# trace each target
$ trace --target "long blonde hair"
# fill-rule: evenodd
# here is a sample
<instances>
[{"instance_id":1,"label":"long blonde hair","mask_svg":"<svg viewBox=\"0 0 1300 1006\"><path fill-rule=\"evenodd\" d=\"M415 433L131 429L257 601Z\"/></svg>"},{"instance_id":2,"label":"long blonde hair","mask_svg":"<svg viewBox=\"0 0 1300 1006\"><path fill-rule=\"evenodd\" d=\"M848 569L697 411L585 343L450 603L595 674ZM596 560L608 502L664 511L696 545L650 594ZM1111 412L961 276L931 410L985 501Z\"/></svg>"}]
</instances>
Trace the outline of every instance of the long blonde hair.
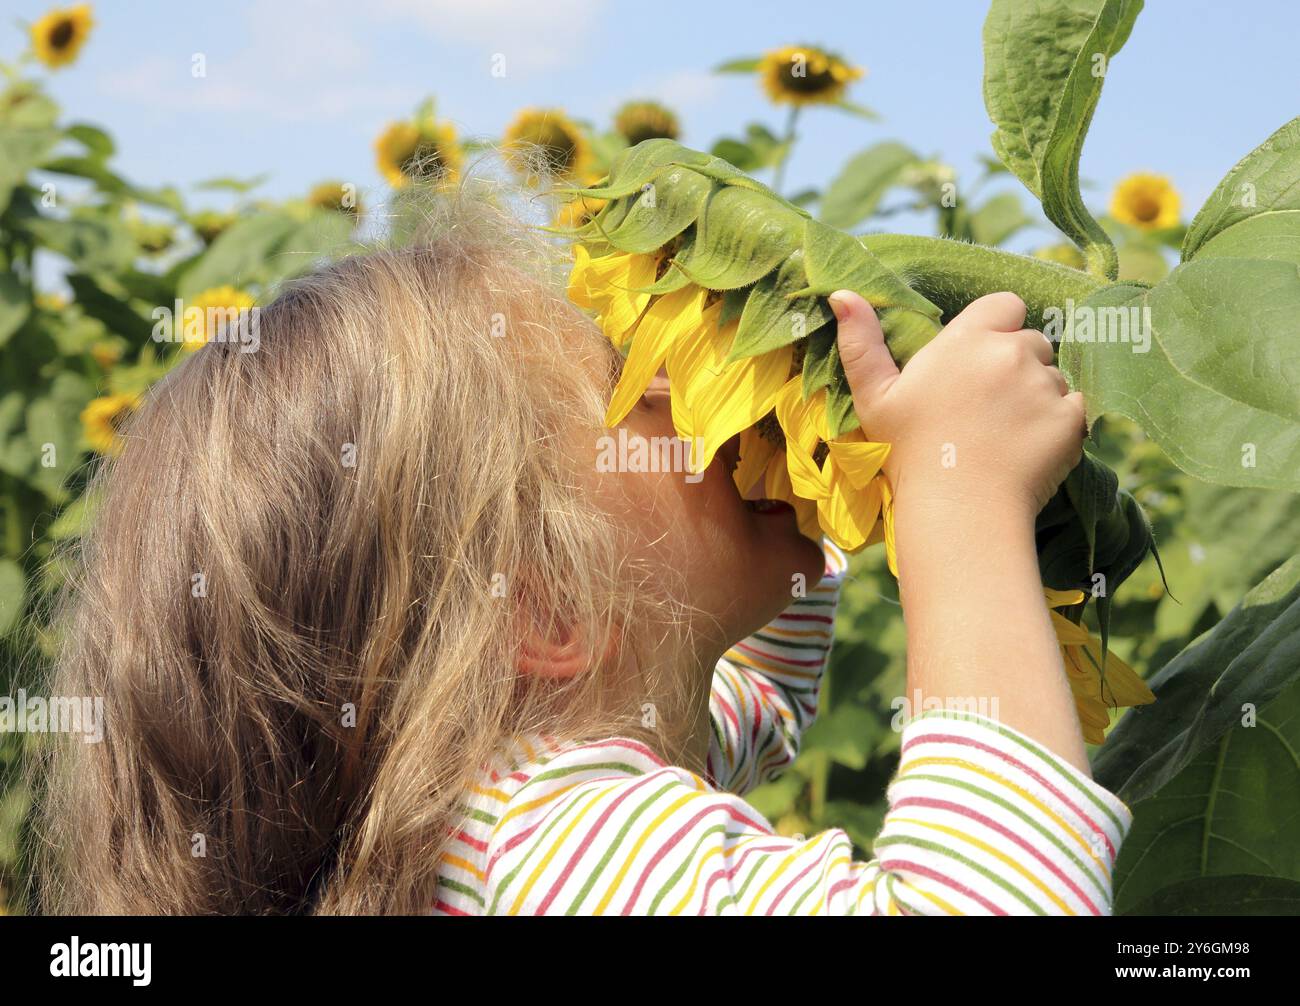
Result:
<instances>
[{"instance_id":1,"label":"long blonde hair","mask_svg":"<svg viewBox=\"0 0 1300 1006\"><path fill-rule=\"evenodd\" d=\"M50 694L105 697L106 737L99 745L70 740L53 746L38 831L43 861L37 899L46 913L407 913L432 905L441 851L475 775L507 738L535 731L594 736L642 730L636 711L614 702L603 665L567 683L516 673L520 611L542 626L577 626L579 638L671 636L682 617L628 560L624 529L586 491L582 431L599 430L610 365L598 334L557 290L549 248L470 192L440 198L423 238L351 257L296 280L260 312L260 349L245 354L236 343L210 343L168 374L124 429L125 451L94 478L97 519L72 558L73 573L56 622L63 643ZM638 660L640 695L670 689L664 661Z\"/></svg>"}]
</instances>

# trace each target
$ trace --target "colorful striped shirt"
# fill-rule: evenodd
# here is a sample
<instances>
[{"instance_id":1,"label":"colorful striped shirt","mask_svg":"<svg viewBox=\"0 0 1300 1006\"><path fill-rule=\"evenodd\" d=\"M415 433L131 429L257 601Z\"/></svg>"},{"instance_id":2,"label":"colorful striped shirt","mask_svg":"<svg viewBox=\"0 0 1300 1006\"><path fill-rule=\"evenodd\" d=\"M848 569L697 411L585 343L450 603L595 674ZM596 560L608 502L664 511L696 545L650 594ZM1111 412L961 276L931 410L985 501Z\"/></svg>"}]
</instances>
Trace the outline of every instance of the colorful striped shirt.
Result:
<instances>
[{"instance_id":1,"label":"colorful striped shirt","mask_svg":"<svg viewBox=\"0 0 1300 1006\"><path fill-rule=\"evenodd\" d=\"M829 542L825 578L772 623L731 648L715 671L710 707L713 734L704 777L667 763L640 741L617 737L582 743L535 737L517 740L468 795L466 814L443 856L433 914L623 914L911 915L1110 914L1112 865L1131 823L1131 812L1117 797L1028 737L992 720L965 713L931 712L912 719L903 730L900 765L887 790L888 810L869 861L855 859L848 834L834 827L808 839L782 837L741 795L778 775L798 754L800 736L813 720L831 642L833 617L847 561Z\"/></svg>"}]
</instances>

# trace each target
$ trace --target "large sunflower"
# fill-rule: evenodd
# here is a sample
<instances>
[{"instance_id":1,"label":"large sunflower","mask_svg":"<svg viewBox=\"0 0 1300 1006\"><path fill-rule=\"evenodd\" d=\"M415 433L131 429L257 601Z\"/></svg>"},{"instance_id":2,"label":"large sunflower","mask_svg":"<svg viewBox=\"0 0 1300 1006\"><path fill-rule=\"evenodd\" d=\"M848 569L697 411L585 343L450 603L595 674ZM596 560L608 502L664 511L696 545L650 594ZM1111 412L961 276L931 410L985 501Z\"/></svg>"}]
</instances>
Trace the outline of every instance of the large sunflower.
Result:
<instances>
[{"instance_id":1,"label":"large sunflower","mask_svg":"<svg viewBox=\"0 0 1300 1006\"><path fill-rule=\"evenodd\" d=\"M93 26L92 9L89 4L81 4L71 7L51 10L32 25L30 31L33 52L38 60L54 70L73 62L84 44Z\"/></svg>"},{"instance_id":2,"label":"large sunflower","mask_svg":"<svg viewBox=\"0 0 1300 1006\"><path fill-rule=\"evenodd\" d=\"M81 412L81 420L86 440L96 452L113 456L119 454L124 446L118 434L121 424L139 407L140 396L128 394L114 394L93 399Z\"/></svg>"},{"instance_id":3,"label":"large sunflower","mask_svg":"<svg viewBox=\"0 0 1300 1006\"><path fill-rule=\"evenodd\" d=\"M590 144L582 129L561 110L528 108L520 112L506 129L503 137L507 159L515 171L532 183L543 174L559 179L581 178L588 173L592 156Z\"/></svg>"},{"instance_id":4,"label":"large sunflower","mask_svg":"<svg viewBox=\"0 0 1300 1006\"><path fill-rule=\"evenodd\" d=\"M447 182L457 179L463 162L463 154L458 144L456 131L450 123L439 122L430 118L416 121L395 122L389 125L375 141L376 162L381 173L393 188L401 188L414 179L428 179Z\"/></svg>"},{"instance_id":5,"label":"large sunflower","mask_svg":"<svg viewBox=\"0 0 1300 1006\"><path fill-rule=\"evenodd\" d=\"M1110 205L1110 213L1117 221L1145 230L1159 230L1175 226L1179 223L1180 196L1166 176L1147 173L1133 173L1121 180L1114 190Z\"/></svg>"},{"instance_id":6,"label":"large sunflower","mask_svg":"<svg viewBox=\"0 0 1300 1006\"><path fill-rule=\"evenodd\" d=\"M832 104L842 99L849 83L864 76L865 70L847 64L839 56L815 46L795 45L780 48L764 54L758 68L764 89L773 103L798 105L815 104Z\"/></svg>"}]
</instances>

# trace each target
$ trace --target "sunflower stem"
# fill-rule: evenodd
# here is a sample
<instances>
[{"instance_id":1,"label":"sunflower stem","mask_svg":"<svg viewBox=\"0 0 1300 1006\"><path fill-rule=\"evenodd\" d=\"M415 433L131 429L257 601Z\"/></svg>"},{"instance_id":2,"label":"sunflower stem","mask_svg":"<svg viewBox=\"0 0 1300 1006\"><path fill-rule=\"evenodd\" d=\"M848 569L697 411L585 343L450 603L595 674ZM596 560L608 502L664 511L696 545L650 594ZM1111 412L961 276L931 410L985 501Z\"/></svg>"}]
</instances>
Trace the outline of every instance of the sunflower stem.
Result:
<instances>
[{"instance_id":1,"label":"sunflower stem","mask_svg":"<svg viewBox=\"0 0 1300 1006\"><path fill-rule=\"evenodd\" d=\"M779 195L783 184L785 170L795 138L795 131L801 107L793 104L788 115L782 145L782 153L775 167L773 186L773 191Z\"/></svg>"},{"instance_id":2,"label":"sunflower stem","mask_svg":"<svg viewBox=\"0 0 1300 1006\"><path fill-rule=\"evenodd\" d=\"M1069 301L1078 304L1108 281L1065 265L952 239L904 235L880 234L861 237L864 246L916 290L942 309L945 323L979 297L992 292L1013 291L1025 301L1027 308L1027 327L1042 328L1044 312L1051 307L1064 312Z\"/></svg>"}]
</instances>

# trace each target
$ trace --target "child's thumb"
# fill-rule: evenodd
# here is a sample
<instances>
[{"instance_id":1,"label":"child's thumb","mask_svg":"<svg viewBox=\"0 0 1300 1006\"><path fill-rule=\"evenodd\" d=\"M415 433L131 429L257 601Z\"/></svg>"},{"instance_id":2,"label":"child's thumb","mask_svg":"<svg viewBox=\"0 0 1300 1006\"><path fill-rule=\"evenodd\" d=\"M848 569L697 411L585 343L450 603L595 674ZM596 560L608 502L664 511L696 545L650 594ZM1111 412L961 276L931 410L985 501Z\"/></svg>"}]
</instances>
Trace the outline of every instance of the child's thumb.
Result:
<instances>
[{"instance_id":1,"label":"child's thumb","mask_svg":"<svg viewBox=\"0 0 1300 1006\"><path fill-rule=\"evenodd\" d=\"M837 339L840 359L860 417L899 375L899 370L886 346L882 329L875 311L863 297L848 290L840 290L830 295L829 302L837 321Z\"/></svg>"}]
</instances>

